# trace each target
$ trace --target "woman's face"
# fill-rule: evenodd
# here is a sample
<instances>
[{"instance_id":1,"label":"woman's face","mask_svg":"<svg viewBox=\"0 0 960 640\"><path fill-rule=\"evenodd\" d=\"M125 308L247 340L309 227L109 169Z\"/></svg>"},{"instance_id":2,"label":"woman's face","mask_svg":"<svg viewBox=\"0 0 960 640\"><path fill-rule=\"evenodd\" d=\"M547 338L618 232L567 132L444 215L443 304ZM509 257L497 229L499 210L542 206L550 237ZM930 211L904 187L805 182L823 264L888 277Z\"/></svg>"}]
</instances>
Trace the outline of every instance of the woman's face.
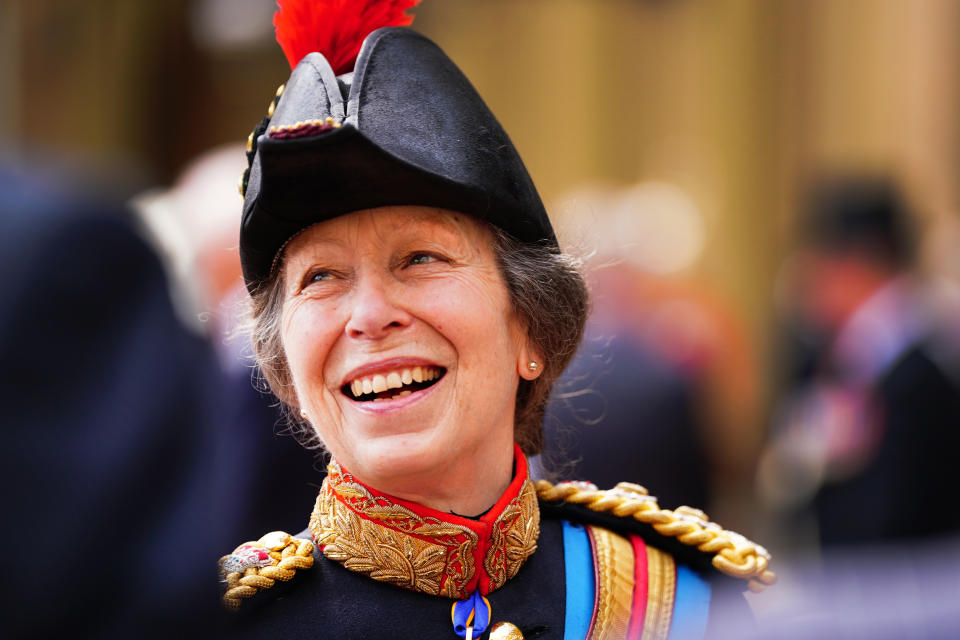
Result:
<instances>
[{"instance_id":1,"label":"woman's face","mask_svg":"<svg viewBox=\"0 0 960 640\"><path fill-rule=\"evenodd\" d=\"M388 481L391 476L426 474L457 462L457 457L511 448L518 376L532 377L526 366L533 355L511 308L508 292L496 264L490 230L470 216L426 207L404 206L359 211L311 226L292 240L285 251L283 270L285 284L282 337L298 404L335 458L365 482Z\"/></svg>"}]
</instances>

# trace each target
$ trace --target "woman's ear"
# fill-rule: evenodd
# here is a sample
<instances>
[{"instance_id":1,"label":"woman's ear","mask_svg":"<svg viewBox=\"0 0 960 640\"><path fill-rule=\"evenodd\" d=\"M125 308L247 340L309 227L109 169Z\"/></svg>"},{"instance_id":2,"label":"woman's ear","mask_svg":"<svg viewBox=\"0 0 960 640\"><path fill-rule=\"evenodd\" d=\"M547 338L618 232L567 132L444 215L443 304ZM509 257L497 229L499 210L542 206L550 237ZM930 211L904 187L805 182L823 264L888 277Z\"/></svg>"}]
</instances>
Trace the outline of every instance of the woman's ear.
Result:
<instances>
[{"instance_id":1,"label":"woman's ear","mask_svg":"<svg viewBox=\"0 0 960 640\"><path fill-rule=\"evenodd\" d=\"M517 364L519 376L523 379L531 381L537 378L542 374L545 363L542 356L537 348L531 344L529 340L525 340L519 351Z\"/></svg>"}]
</instances>

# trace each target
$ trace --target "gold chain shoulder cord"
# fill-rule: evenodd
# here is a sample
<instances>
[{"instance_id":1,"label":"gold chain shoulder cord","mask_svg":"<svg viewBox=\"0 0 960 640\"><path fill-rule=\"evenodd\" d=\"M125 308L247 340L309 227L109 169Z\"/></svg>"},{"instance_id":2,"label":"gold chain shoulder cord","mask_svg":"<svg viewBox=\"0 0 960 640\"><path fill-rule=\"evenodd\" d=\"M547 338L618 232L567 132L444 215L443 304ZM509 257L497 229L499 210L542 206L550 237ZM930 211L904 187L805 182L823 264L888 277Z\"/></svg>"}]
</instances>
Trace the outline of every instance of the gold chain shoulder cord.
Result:
<instances>
[{"instance_id":1,"label":"gold chain shoulder cord","mask_svg":"<svg viewBox=\"0 0 960 640\"><path fill-rule=\"evenodd\" d=\"M548 502L562 501L585 506L596 512L608 512L619 517L630 518L649 525L660 534L672 538L712 556L712 565L725 575L746 580L751 591L760 591L776 582L776 574L768 568L772 556L763 547L732 531L726 530L714 523L700 510L684 506L671 510L660 508L655 498L649 495L645 488L637 484L621 482L614 489L600 490L593 484L582 482L563 482L555 485L545 480L537 480L535 485L539 499Z\"/></svg>"},{"instance_id":2,"label":"gold chain shoulder cord","mask_svg":"<svg viewBox=\"0 0 960 640\"><path fill-rule=\"evenodd\" d=\"M277 531L266 534L258 540L241 545L230 554L221 558L219 564L221 576L226 584L226 590L222 598L224 605L231 609L237 609L243 599L248 598L263 590L273 587L277 581L286 582L293 578L297 570L312 568L314 561L313 554L314 546L311 541L293 537L286 533Z\"/></svg>"}]
</instances>

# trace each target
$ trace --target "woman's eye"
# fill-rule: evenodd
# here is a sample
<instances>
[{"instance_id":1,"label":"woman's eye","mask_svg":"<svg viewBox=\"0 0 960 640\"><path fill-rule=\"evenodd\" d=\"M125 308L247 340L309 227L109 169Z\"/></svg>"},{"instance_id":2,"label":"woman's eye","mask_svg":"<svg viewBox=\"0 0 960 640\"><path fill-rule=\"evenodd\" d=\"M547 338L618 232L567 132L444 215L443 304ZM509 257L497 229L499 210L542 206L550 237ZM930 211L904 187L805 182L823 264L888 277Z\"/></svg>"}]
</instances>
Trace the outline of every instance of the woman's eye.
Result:
<instances>
[{"instance_id":1,"label":"woman's eye","mask_svg":"<svg viewBox=\"0 0 960 640\"><path fill-rule=\"evenodd\" d=\"M409 265L418 265L425 264L436 261L438 259L436 257L430 254L424 253L416 253L411 256L408 262Z\"/></svg>"},{"instance_id":2,"label":"woman's eye","mask_svg":"<svg viewBox=\"0 0 960 640\"><path fill-rule=\"evenodd\" d=\"M341 271L321 268L316 268L305 271L299 286L299 291L313 291L312 295L327 295L331 292L338 282L342 282L344 275Z\"/></svg>"},{"instance_id":3,"label":"woman's eye","mask_svg":"<svg viewBox=\"0 0 960 640\"><path fill-rule=\"evenodd\" d=\"M332 273L328 271L321 271L309 274L306 281L309 285L309 283L318 282L332 279L333 277Z\"/></svg>"}]
</instances>

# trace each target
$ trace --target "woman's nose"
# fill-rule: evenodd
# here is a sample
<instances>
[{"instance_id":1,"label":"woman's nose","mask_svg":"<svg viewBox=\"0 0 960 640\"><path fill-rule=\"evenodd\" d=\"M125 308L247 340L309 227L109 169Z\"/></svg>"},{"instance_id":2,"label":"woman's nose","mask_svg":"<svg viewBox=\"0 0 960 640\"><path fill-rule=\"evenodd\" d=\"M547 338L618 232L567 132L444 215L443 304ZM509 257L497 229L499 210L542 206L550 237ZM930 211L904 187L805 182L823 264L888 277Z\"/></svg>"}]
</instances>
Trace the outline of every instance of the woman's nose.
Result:
<instances>
[{"instance_id":1,"label":"woman's nose","mask_svg":"<svg viewBox=\"0 0 960 640\"><path fill-rule=\"evenodd\" d=\"M352 297L352 309L345 330L348 337L359 339L377 339L385 337L390 331L408 326L412 320L410 314L398 305L397 294L388 283L377 277L370 276L359 279Z\"/></svg>"}]
</instances>

